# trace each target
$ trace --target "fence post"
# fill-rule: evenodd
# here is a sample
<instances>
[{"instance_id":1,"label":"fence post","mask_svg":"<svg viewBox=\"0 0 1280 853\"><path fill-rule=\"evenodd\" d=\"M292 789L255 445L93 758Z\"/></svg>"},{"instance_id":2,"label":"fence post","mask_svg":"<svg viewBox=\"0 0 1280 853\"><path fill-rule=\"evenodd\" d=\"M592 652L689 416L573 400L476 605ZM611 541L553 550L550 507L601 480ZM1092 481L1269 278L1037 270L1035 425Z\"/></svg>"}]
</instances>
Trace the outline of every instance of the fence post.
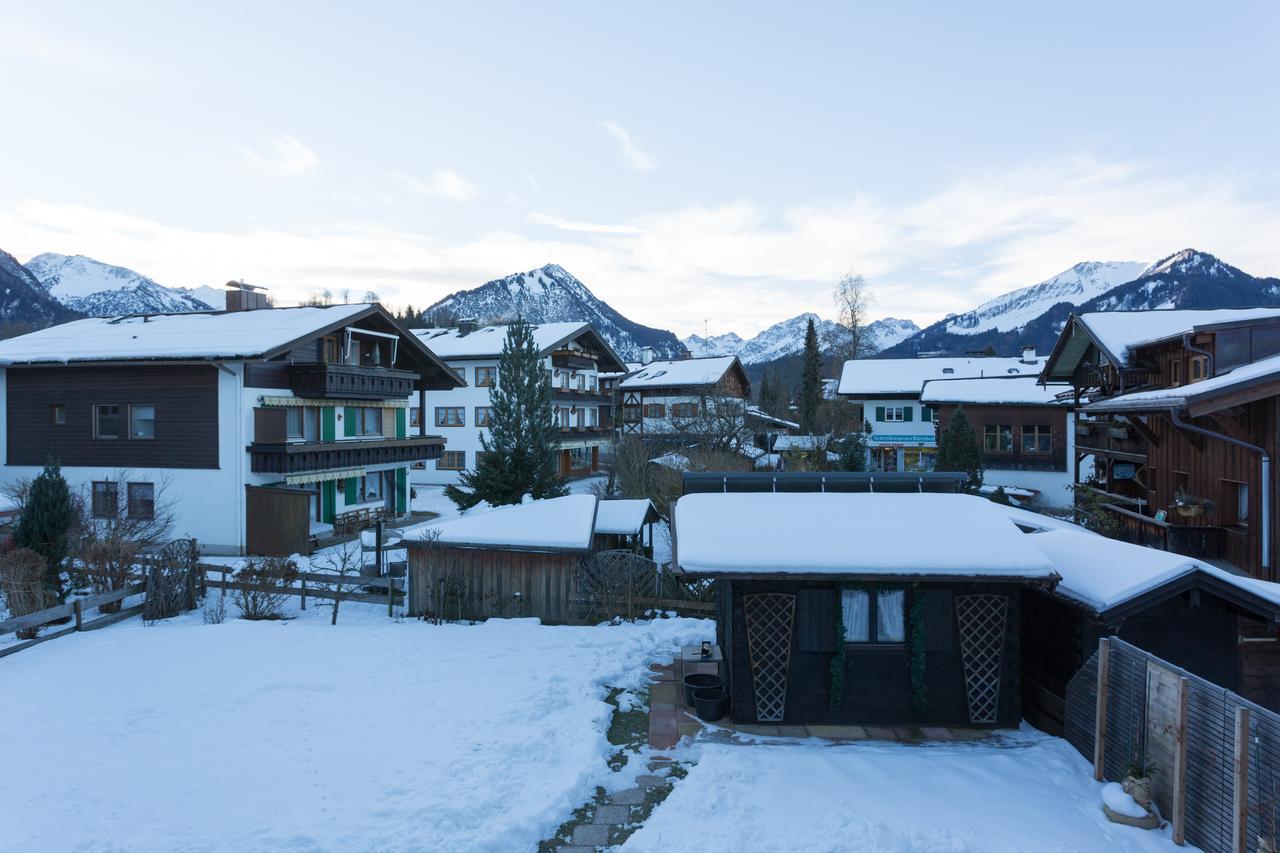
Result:
<instances>
[{"instance_id":1,"label":"fence post","mask_svg":"<svg viewBox=\"0 0 1280 853\"><path fill-rule=\"evenodd\" d=\"M1236 707L1235 719L1234 750L1233 818L1232 823L1233 831L1232 850L1236 853L1246 853L1248 847L1247 834L1248 802L1248 775L1250 710L1245 707Z\"/></svg>"},{"instance_id":2,"label":"fence post","mask_svg":"<svg viewBox=\"0 0 1280 853\"><path fill-rule=\"evenodd\" d=\"M1172 808L1172 839L1175 843L1182 846L1185 842L1187 736L1188 680L1183 677L1178 679L1177 696L1177 706L1175 722L1175 749L1173 775Z\"/></svg>"},{"instance_id":3,"label":"fence post","mask_svg":"<svg viewBox=\"0 0 1280 853\"><path fill-rule=\"evenodd\" d=\"M300 609L304 611L306 610L307 579L304 573L301 579L301 605Z\"/></svg>"},{"instance_id":4,"label":"fence post","mask_svg":"<svg viewBox=\"0 0 1280 853\"><path fill-rule=\"evenodd\" d=\"M1110 643L1109 638L1104 637L1099 639L1096 697L1095 721L1094 756L1093 760L1095 781L1103 781L1104 775L1105 752L1104 747L1106 732L1109 678L1109 661Z\"/></svg>"},{"instance_id":5,"label":"fence post","mask_svg":"<svg viewBox=\"0 0 1280 853\"><path fill-rule=\"evenodd\" d=\"M73 602L75 621L75 631L82 631L83 617L83 610L81 600L78 599Z\"/></svg>"}]
</instances>

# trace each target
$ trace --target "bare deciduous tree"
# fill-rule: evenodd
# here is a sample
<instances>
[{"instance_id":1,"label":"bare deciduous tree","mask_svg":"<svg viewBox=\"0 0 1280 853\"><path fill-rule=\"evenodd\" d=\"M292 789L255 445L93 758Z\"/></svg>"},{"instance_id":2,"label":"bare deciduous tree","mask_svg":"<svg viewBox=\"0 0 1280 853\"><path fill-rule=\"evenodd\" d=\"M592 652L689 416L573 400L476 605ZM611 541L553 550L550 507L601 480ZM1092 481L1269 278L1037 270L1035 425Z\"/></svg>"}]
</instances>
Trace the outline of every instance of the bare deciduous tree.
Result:
<instances>
[{"instance_id":1,"label":"bare deciduous tree","mask_svg":"<svg viewBox=\"0 0 1280 853\"><path fill-rule=\"evenodd\" d=\"M176 502L171 493L171 478L162 477L155 485L149 513L144 506L130 509L126 500L121 500L120 487L139 478L127 470L113 472L105 483L115 483L117 491L113 493L102 491L95 497L92 484L85 484L75 497L79 518L72 553L79 561L83 575L94 594L114 591L125 587L136 572L139 555L156 549L170 537L176 518ZM123 602L111 602L98 608L102 613L117 612Z\"/></svg>"},{"instance_id":2,"label":"bare deciduous tree","mask_svg":"<svg viewBox=\"0 0 1280 853\"><path fill-rule=\"evenodd\" d=\"M325 574L333 576L329 583L333 591L331 625L337 625L340 604L345 595L358 589L361 585L360 578L363 565L363 555L360 539L328 549L320 558L312 560L312 566Z\"/></svg>"},{"instance_id":3,"label":"bare deciduous tree","mask_svg":"<svg viewBox=\"0 0 1280 853\"><path fill-rule=\"evenodd\" d=\"M237 604L241 611L241 617L247 620L273 620L282 618L283 607L297 578L298 570L297 564L291 559L276 557L263 557L248 562L235 573L235 580L242 585L237 591Z\"/></svg>"},{"instance_id":4,"label":"bare deciduous tree","mask_svg":"<svg viewBox=\"0 0 1280 853\"><path fill-rule=\"evenodd\" d=\"M57 602L57 596L45 583L46 560L40 553L24 548L15 548L0 555L0 588L10 617L24 616L54 606ZM37 637L39 626L16 631L17 639L32 639Z\"/></svg>"},{"instance_id":5,"label":"bare deciduous tree","mask_svg":"<svg viewBox=\"0 0 1280 853\"><path fill-rule=\"evenodd\" d=\"M837 310L837 323L841 328L838 340L829 342L828 347L836 357L833 362L840 365L846 360L871 356L871 342L866 334L867 312L873 300L867 283L863 275L850 272L840 277L832 290Z\"/></svg>"}]
</instances>

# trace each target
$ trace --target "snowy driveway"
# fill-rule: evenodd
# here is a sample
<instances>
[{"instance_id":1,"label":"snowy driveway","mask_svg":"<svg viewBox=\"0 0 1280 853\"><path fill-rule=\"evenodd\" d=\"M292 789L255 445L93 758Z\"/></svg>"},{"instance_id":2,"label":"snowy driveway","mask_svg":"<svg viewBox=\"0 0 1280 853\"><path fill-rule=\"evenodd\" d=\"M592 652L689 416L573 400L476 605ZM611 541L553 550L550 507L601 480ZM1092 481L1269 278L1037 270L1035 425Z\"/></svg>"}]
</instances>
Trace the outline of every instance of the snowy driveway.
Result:
<instances>
[{"instance_id":1,"label":"snowy driveway","mask_svg":"<svg viewBox=\"0 0 1280 853\"><path fill-rule=\"evenodd\" d=\"M606 731L611 712L602 685L639 686L648 676L646 664L711 633L710 624L687 619L599 628L544 627L524 622L492 622L477 626L435 626L413 621L393 624L378 607L347 604L337 627L329 626L327 607L290 622L202 624L199 612L148 629L135 620L102 631L58 640L5 659L0 669L0 851L422 850L427 851L531 851L610 777Z\"/></svg>"},{"instance_id":2,"label":"snowy driveway","mask_svg":"<svg viewBox=\"0 0 1280 853\"><path fill-rule=\"evenodd\" d=\"M926 853L1135 853L1139 851L1189 851L1170 842L1167 830L1146 832L1108 823L1101 812L1100 785L1093 782L1090 766L1064 741L1026 730L1011 734L1007 749L979 742L919 746L865 742L833 745L815 740L744 745L706 744L698 763L622 849L631 851L720 851Z\"/></svg>"}]
</instances>

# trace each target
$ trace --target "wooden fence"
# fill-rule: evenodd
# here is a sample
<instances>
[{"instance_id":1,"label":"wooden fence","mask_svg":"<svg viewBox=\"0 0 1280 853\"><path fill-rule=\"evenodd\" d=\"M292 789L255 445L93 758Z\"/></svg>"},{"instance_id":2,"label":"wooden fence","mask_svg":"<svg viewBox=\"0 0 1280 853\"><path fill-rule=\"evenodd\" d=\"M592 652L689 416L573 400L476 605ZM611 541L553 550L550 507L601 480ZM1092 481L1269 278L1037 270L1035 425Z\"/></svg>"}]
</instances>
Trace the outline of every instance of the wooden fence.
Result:
<instances>
[{"instance_id":1,"label":"wooden fence","mask_svg":"<svg viewBox=\"0 0 1280 853\"><path fill-rule=\"evenodd\" d=\"M1152 766L1154 800L1171 825L1175 843L1191 842L1208 853L1246 853L1263 839L1274 845L1280 828L1280 715L1173 665L1113 636L1101 640L1099 649L1068 684L1064 737L1094 763L1096 779L1122 780L1135 760Z\"/></svg>"},{"instance_id":2,"label":"wooden fence","mask_svg":"<svg viewBox=\"0 0 1280 853\"><path fill-rule=\"evenodd\" d=\"M102 605L119 602L133 596L145 593L146 583L141 581L113 591L91 596L0 622L0 636L34 628L38 628L70 621L70 625L41 636L0 648L0 658L4 657L47 641L81 631L95 630L141 613L144 605L140 603L94 618L86 619L86 612Z\"/></svg>"},{"instance_id":3,"label":"wooden fence","mask_svg":"<svg viewBox=\"0 0 1280 853\"><path fill-rule=\"evenodd\" d=\"M403 603L405 586L403 578L315 572L300 572L296 573L297 585L283 588L275 586L248 584L229 577L234 571L233 567L199 564L205 571L207 590L219 592L225 596L227 591L247 591L270 592L299 597L301 609L306 610L307 598L356 602L388 605L389 612L395 605ZM355 587L373 591L356 592ZM219 575L217 579L209 578L211 574Z\"/></svg>"}]
</instances>

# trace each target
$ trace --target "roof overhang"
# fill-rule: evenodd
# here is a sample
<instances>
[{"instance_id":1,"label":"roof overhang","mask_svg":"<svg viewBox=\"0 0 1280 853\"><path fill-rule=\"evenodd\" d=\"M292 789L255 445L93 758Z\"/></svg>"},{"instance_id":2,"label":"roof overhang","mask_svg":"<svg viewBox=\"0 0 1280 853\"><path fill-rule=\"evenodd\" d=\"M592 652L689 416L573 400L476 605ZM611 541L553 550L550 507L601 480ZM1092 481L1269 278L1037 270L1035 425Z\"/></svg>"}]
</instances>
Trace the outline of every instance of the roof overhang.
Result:
<instances>
[{"instance_id":1,"label":"roof overhang","mask_svg":"<svg viewBox=\"0 0 1280 853\"><path fill-rule=\"evenodd\" d=\"M1071 595L1061 585L1052 591L1054 597L1091 613L1104 622L1114 624L1175 597L1193 591L1205 592L1268 622L1280 623L1280 606L1239 586L1190 565L1187 571L1154 588L1107 608L1099 609L1091 604Z\"/></svg>"}]
</instances>

